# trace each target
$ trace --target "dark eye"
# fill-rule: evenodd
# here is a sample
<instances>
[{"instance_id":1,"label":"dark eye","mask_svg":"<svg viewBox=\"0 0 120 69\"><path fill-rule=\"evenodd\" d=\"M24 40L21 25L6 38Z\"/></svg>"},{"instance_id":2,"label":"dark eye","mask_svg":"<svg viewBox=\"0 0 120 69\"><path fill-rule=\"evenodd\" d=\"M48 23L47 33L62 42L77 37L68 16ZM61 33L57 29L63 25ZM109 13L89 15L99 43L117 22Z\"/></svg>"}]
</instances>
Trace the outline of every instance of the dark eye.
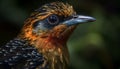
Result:
<instances>
[{"instance_id":1,"label":"dark eye","mask_svg":"<svg viewBox=\"0 0 120 69\"><path fill-rule=\"evenodd\" d=\"M49 23L52 25L54 25L58 23L59 21L59 19L57 15L53 15L49 16L47 20L48 20L48 24Z\"/></svg>"}]
</instances>

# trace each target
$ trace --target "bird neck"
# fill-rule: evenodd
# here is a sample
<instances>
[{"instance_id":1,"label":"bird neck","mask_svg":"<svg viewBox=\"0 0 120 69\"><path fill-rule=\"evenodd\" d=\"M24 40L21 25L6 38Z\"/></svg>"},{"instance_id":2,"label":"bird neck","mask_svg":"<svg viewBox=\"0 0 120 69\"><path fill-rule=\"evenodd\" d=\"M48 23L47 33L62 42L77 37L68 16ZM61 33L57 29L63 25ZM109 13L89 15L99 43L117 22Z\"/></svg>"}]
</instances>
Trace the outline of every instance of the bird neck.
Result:
<instances>
[{"instance_id":1,"label":"bird neck","mask_svg":"<svg viewBox=\"0 0 120 69\"><path fill-rule=\"evenodd\" d=\"M27 35L29 34L26 35L28 36L29 36L29 37L23 37L25 38L22 37L24 36L18 37L23 39L28 40L29 43L37 49L38 49L39 52L43 54L43 55L46 59L48 64L49 64L50 69L65 69L69 66L67 66L69 62L69 56L68 49L66 45L66 42L62 40L55 38L48 36L50 37L41 37L30 34L31 35L33 36L30 38L28 38L31 36Z\"/></svg>"},{"instance_id":2,"label":"bird neck","mask_svg":"<svg viewBox=\"0 0 120 69\"><path fill-rule=\"evenodd\" d=\"M35 47L39 50L39 52L43 54L46 59L47 59L50 66L50 69L66 69L69 62L69 56L68 49L65 42L64 44L60 42L59 43L56 39L48 37L46 38L39 38L35 41L34 45L35 43Z\"/></svg>"}]
</instances>

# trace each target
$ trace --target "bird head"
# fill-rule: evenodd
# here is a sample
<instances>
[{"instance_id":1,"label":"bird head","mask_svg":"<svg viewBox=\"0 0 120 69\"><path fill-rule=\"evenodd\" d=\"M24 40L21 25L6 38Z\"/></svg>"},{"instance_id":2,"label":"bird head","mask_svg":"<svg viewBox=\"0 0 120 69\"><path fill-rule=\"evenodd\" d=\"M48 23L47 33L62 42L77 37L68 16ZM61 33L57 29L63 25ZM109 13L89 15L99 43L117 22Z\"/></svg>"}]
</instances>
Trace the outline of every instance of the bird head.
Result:
<instances>
[{"instance_id":1,"label":"bird head","mask_svg":"<svg viewBox=\"0 0 120 69\"><path fill-rule=\"evenodd\" d=\"M76 27L77 25L82 23L95 21L96 20L92 17L80 15L76 14L76 13L73 8L72 6L67 3L65 4L61 2L55 2L47 4L46 4L41 7L33 12L30 17L26 20L21 33L20 36L20 37L29 39L30 40L35 40L39 38L37 37L46 39L52 39L56 41L58 41L62 43L62 42L66 42L73 31Z\"/></svg>"},{"instance_id":2,"label":"bird head","mask_svg":"<svg viewBox=\"0 0 120 69\"><path fill-rule=\"evenodd\" d=\"M76 27L77 25L82 23L95 21L96 20L92 17L80 15L76 14L76 13L71 5L67 4L67 3L65 4L61 2L55 2L47 4L46 4L41 7L33 12L30 17L26 20L24 25L21 31L21 32L18 37L19 38L26 40L33 46L35 46L39 52L43 54L45 58L49 61L50 67L50 69L66 69L67 66L69 62L69 57L68 50L66 44L67 41L69 37Z\"/></svg>"}]
</instances>

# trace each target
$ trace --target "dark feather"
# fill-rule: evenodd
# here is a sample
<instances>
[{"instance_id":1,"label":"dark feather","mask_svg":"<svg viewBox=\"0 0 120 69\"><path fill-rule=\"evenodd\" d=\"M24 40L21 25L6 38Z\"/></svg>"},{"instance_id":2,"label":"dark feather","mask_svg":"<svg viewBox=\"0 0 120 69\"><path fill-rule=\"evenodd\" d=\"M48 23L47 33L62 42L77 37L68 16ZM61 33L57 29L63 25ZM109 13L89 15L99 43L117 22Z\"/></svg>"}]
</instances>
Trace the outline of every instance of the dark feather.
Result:
<instances>
[{"instance_id":1,"label":"dark feather","mask_svg":"<svg viewBox=\"0 0 120 69\"><path fill-rule=\"evenodd\" d=\"M17 39L12 40L6 44L7 45L1 47L0 50L0 69L34 69L38 66L41 67L45 60L46 59L42 56L43 55L39 53L33 46L29 45L27 41L16 38Z\"/></svg>"}]
</instances>

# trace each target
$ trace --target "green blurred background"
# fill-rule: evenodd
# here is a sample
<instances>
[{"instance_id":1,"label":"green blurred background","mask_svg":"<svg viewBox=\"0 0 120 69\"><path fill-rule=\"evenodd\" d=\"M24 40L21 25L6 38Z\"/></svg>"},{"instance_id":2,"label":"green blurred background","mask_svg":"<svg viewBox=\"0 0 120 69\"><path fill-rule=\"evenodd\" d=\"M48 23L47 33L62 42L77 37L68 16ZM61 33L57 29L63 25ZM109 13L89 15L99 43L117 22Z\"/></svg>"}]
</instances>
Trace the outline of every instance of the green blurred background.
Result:
<instances>
[{"instance_id":1,"label":"green blurred background","mask_svg":"<svg viewBox=\"0 0 120 69\"><path fill-rule=\"evenodd\" d=\"M68 45L70 53L71 59L70 66L69 64L69 69L120 69L120 27L120 0L0 0L0 45L4 45L5 43L11 39L13 39L19 32L22 26L24 21L30 14L32 12L43 4L55 1L61 1L70 3L79 14L92 16L96 18L96 22L90 23L80 24L76 30L74 32L69 40Z\"/></svg>"}]
</instances>

